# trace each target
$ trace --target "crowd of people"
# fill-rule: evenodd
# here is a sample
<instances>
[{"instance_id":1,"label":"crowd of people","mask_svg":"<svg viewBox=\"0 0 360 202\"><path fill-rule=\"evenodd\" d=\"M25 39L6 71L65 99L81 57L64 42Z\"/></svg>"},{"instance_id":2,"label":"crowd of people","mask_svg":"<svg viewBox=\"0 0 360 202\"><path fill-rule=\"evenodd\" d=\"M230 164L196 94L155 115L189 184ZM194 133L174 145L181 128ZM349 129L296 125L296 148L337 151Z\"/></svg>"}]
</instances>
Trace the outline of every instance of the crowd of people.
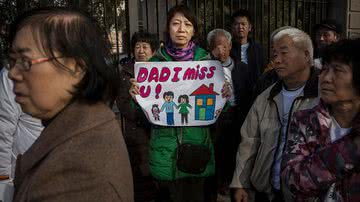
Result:
<instances>
[{"instance_id":1,"label":"crowd of people","mask_svg":"<svg viewBox=\"0 0 360 202\"><path fill-rule=\"evenodd\" d=\"M183 5L177 5L168 11L164 43L160 45L156 35L145 31L135 32L131 40L132 56L117 63L111 63L110 43L94 18L79 10L66 8L46 8L30 10L22 14L12 23L9 35L11 45L8 57L1 72L0 93L0 183L0 200L20 202L27 201L85 201L166 202L234 202L349 201L360 201L360 119L360 58L357 53L360 48L360 39L343 39L341 27L335 20L325 20L315 26L313 39L303 30L288 26L278 28L270 36L271 51L268 64L266 64L262 47L252 36L253 25L250 13L242 8L231 15L231 30L215 29L207 34L207 48L198 45L199 29L196 17L189 8ZM136 62L198 61L218 60L223 67L225 80L220 94L227 102L216 123L209 126L158 126L150 123L136 100L140 88L135 79L134 67ZM182 143L191 144L190 151L181 150L181 158L190 158L192 150L203 153L185 164L178 164ZM110 110L114 102L120 111L116 115ZM164 98L174 99L173 94L164 94ZM181 121L189 122L186 115Z\"/></svg>"}]
</instances>

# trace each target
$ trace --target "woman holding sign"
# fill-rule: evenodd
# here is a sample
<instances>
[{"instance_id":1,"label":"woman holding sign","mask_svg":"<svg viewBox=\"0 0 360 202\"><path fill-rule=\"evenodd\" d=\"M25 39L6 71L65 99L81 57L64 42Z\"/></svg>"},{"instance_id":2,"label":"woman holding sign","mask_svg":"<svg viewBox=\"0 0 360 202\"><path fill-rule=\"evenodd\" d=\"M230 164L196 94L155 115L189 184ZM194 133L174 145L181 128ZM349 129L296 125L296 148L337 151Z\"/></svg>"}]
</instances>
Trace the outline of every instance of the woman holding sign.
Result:
<instances>
[{"instance_id":1,"label":"woman holding sign","mask_svg":"<svg viewBox=\"0 0 360 202\"><path fill-rule=\"evenodd\" d=\"M152 125L152 135L150 143L150 169L151 173L159 182L160 186L169 190L172 201L204 201L204 192L203 190L205 177L214 175L215 171L215 163L213 146L211 140L209 127L205 126L197 127L166 127ZM186 6L180 5L174 7L169 11L167 19L167 43L155 53L155 56L149 61L191 61L210 60L211 58L209 54L195 43L194 39L198 31L198 27L196 18ZM129 92L135 100L135 95L139 94L139 86L133 78L132 85ZM230 91L227 84L221 94L227 97Z\"/></svg>"}]
</instances>

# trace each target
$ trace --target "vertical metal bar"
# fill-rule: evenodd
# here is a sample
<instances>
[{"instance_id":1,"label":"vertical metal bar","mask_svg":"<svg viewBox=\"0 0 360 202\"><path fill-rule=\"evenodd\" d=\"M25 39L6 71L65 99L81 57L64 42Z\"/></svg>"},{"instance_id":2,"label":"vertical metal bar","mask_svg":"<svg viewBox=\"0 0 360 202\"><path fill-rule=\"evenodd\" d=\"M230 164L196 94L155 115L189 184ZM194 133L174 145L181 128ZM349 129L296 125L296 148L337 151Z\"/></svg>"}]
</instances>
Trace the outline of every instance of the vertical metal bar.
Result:
<instances>
[{"instance_id":1,"label":"vertical metal bar","mask_svg":"<svg viewBox=\"0 0 360 202\"><path fill-rule=\"evenodd\" d=\"M253 26L256 25L257 25L257 11L256 13L257 9L257 5L256 2L258 1L255 0L254 3L254 8L253 17L254 15L253 20ZM258 30L257 28L254 32L254 36L258 33L260 33L256 30ZM255 26L258 27L260 26Z\"/></svg>"},{"instance_id":2,"label":"vertical metal bar","mask_svg":"<svg viewBox=\"0 0 360 202\"><path fill-rule=\"evenodd\" d=\"M158 0L156 0L156 20L157 24L156 22L157 26L157 35L160 39L159 32L159 12L158 3L159 5Z\"/></svg>"},{"instance_id":3,"label":"vertical metal bar","mask_svg":"<svg viewBox=\"0 0 360 202\"><path fill-rule=\"evenodd\" d=\"M230 3L230 13L234 12L233 11L233 0L231 0Z\"/></svg>"},{"instance_id":4,"label":"vertical metal bar","mask_svg":"<svg viewBox=\"0 0 360 202\"><path fill-rule=\"evenodd\" d=\"M311 32L309 32L308 31L309 30L304 29L307 28L305 26L307 22L306 21L306 5L305 0L302 0L303 12L302 27L302 29L306 31L309 33Z\"/></svg>"},{"instance_id":5,"label":"vertical metal bar","mask_svg":"<svg viewBox=\"0 0 360 202\"><path fill-rule=\"evenodd\" d=\"M148 12L148 0L145 0L146 12L146 25L148 32L149 30L149 18L148 15L149 17Z\"/></svg>"},{"instance_id":6,"label":"vertical metal bar","mask_svg":"<svg viewBox=\"0 0 360 202\"><path fill-rule=\"evenodd\" d=\"M94 0L90 0L90 10L92 17L94 14L94 5L92 4L94 4L93 1Z\"/></svg>"},{"instance_id":7,"label":"vertical metal bar","mask_svg":"<svg viewBox=\"0 0 360 202\"><path fill-rule=\"evenodd\" d=\"M278 26L278 0L275 0L275 30Z\"/></svg>"},{"instance_id":8,"label":"vertical metal bar","mask_svg":"<svg viewBox=\"0 0 360 202\"><path fill-rule=\"evenodd\" d=\"M126 47L129 57L131 54L131 48L129 44L130 44L130 25L129 8L129 4L128 0L125 0L125 6L126 22L126 33L125 37L127 42L127 47Z\"/></svg>"},{"instance_id":9,"label":"vertical metal bar","mask_svg":"<svg viewBox=\"0 0 360 202\"><path fill-rule=\"evenodd\" d=\"M282 3L282 19L283 25L286 25L285 20L285 1L287 0L283 0Z\"/></svg>"},{"instance_id":10,"label":"vertical metal bar","mask_svg":"<svg viewBox=\"0 0 360 202\"><path fill-rule=\"evenodd\" d=\"M119 44L118 29L118 20L117 22L118 15L117 11L118 7L117 0L113 0L114 8L114 16L115 32L116 48L116 52L117 54L115 55L116 61L118 61L118 57L120 52L119 48Z\"/></svg>"},{"instance_id":11,"label":"vertical metal bar","mask_svg":"<svg viewBox=\"0 0 360 202\"><path fill-rule=\"evenodd\" d=\"M167 13L169 9L168 6L168 0L165 1L166 13Z\"/></svg>"},{"instance_id":12,"label":"vertical metal bar","mask_svg":"<svg viewBox=\"0 0 360 202\"><path fill-rule=\"evenodd\" d=\"M105 1L107 0L103 0L102 2L103 10L103 19L104 27L106 30L107 31L106 15L106 8L105 4L106 6Z\"/></svg>"},{"instance_id":13,"label":"vertical metal bar","mask_svg":"<svg viewBox=\"0 0 360 202\"><path fill-rule=\"evenodd\" d=\"M261 26L260 26L261 28L261 42L263 45L264 39L264 20L261 20L261 24L260 22ZM261 19L264 19L264 11L265 13L264 8L264 0L261 0Z\"/></svg>"},{"instance_id":14,"label":"vertical metal bar","mask_svg":"<svg viewBox=\"0 0 360 202\"><path fill-rule=\"evenodd\" d=\"M206 0L203 0L204 11L203 22L203 39L206 39L206 7L207 9L206 4Z\"/></svg>"},{"instance_id":15,"label":"vertical metal bar","mask_svg":"<svg viewBox=\"0 0 360 202\"><path fill-rule=\"evenodd\" d=\"M315 19L315 23L319 22L318 21L317 11L318 7L317 8L318 3L319 2L315 1L315 12L314 13L315 17L314 15Z\"/></svg>"},{"instance_id":16,"label":"vertical metal bar","mask_svg":"<svg viewBox=\"0 0 360 202\"><path fill-rule=\"evenodd\" d=\"M271 0L268 0L268 23L267 21L268 25L268 28L266 33L267 33L266 37L267 41L267 44L269 44L269 39L271 27L271 19L270 21L271 15ZM267 53L269 53L270 49L269 50L269 46L267 46Z\"/></svg>"},{"instance_id":17,"label":"vertical metal bar","mask_svg":"<svg viewBox=\"0 0 360 202\"><path fill-rule=\"evenodd\" d=\"M216 0L213 0L213 12L212 10L213 14L213 26L215 29L216 25L216 17L215 12L216 4Z\"/></svg>"},{"instance_id":18,"label":"vertical metal bar","mask_svg":"<svg viewBox=\"0 0 360 202\"><path fill-rule=\"evenodd\" d=\"M198 16L198 0L195 0L195 16Z\"/></svg>"},{"instance_id":19,"label":"vertical metal bar","mask_svg":"<svg viewBox=\"0 0 360 202\"><path fill-rule=\"evenodd\" d=\"M312 7L312 2L313 1L309 0L308 4L309 2L309 22L308 26L309 30L310 30L312 31L311 20L312 22L311 18L312 20L312 15L311 11Z\"/></svg>"},{"instance_id":20,"label":"vertical metal bar","mask_svg":"<svg viewBox=\"0 0 360 202\"><path fill-rule=\"evenodd\" d=\"M295 27L298 27L298 2L299 1L295 0Z\"/></svg>"},{"instance_id":21,"label":"vertical metal bar","mask_svg":"<svg viewBox=\"0 0 360 202\"><path fill-rule=\"evenodd\" d=\"M289 12L289 23L288 23L291 27L292 25L292 12L291 14L292 8L292 2L293 1L289 0L289 4L288 8Z\"/></svg>"},{"instance_id":22,"label":"vertical metal bar","mask_svg":"<svg viewBox=\"0 0 360 202\"><path fill-rule=\"evenodd\" d=\"M249 10L249 0L246 0L246 9Z\"/></svg>"},{"instance_id":23,"label":"vertical metal bar","mask_svg":"<svg viewBox=\"0 0 360 202\"><path fill-rule=\"evenodd\" d=\"M224 24L225 20L224 7L224 0L221 0L222 4L221 7L222 11L221 9L222 17L221 21L222 27L223 29L224 27L225 22Z\"/></svg>"}]
</instances>

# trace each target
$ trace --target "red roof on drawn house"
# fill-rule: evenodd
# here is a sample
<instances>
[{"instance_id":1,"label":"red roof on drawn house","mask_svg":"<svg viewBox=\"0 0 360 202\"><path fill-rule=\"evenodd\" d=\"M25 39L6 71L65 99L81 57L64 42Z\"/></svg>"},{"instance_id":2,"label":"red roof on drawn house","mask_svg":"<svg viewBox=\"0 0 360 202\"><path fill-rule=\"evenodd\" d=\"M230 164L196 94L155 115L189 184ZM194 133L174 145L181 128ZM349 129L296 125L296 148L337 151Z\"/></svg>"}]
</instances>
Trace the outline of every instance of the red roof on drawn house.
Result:
<instances>
[{"instance_id":1,"label":"red roof on drawn house","mask_svg":"<svg viewBox=\"0 0 360 202\"><path fill-rule=\"evenodd\" d=\"M202 84L200 87L190 94L190 96L203 95L220 95L213 90L214 86L214 84L212 83L210 83L208 88L205 84Z\"/></svg>"}]
</instances>

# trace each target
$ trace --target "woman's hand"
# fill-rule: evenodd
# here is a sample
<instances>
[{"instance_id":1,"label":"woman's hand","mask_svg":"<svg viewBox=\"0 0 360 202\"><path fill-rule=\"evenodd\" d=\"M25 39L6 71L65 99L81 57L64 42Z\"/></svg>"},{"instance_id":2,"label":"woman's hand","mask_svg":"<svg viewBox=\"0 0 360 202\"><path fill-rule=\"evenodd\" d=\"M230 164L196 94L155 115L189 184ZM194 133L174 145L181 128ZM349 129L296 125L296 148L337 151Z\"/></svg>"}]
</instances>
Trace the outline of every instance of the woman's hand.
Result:
<instances>
[{"instance_id":1,"label":"woman's hand","mask_svg":"<svg viewBox=\"0 0 360 202\"><path fill-rule=\"evenodd\" d=\"M219 60L223 63L227 61L227 60L230 56L230 51L226 49L227 48L223 45L219 45L212 50L212 54L215 58Z\"/></svg>"},{"instance_id":2,"label":"woman's hand","mask_svg":"<svg viewBox=\"0 0 360 202\"><path fill-rule=\"evenodd\" d=\"M241 188L239 188L235 190L234 193L234 197L236 202L248 202L248 195L245 189Z\"/></svg>"},{"instance_id":3,"label":"woman's hand","mask_svg":"<svg viewBox=\"0 0 360 202\"><path fill-rule=\"evenodd\" d=\"M129 93L135 102L137 102L136 97L137 94L138 96L139 92L139 86L136 81L135 78L131 78L130 80L131 86L129 90Z\"/></svg>"},{"instance_id":4,"label":"woman's hand","mask_svg":"<svg viewBox=\"0 0 360 202\"><path fill-rule=\"evenodd\" d=\"M223 87L221 91L223 99L224 98L229 99L231 97L232 93L230 86L230 83L227 81L225 81Z\"/></svg>"}]
</instances>

